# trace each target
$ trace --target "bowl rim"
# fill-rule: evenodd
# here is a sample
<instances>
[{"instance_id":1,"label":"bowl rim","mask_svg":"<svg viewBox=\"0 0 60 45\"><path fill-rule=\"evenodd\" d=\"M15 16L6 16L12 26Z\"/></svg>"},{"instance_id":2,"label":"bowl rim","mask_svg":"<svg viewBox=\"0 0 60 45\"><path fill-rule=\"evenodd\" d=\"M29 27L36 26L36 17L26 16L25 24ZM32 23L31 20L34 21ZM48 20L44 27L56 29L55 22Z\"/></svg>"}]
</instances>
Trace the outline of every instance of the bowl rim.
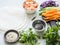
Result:
<instances>
[{"instance_id":1,"label":"bowl rim","mask_svg":"<svg viewBox=\"0 0 60 45\"><path fill-rule=\"evenodd\" d=\"M7 31L6 31L4 35L4 38L5 42L12 44L12 43L16 43L19 39L19 35L18 31L14 30L15 29L11 29ZM6 35L10 32L15 32L18 36L16 41L12 42L10 42L6 40Z\"/></svg>"},{"instance_id":2,"label":"bowl rim","mask_svg":"<svg viewBox=\"0 0 60 45\"><path fill-rule=\"evenodd\" d=\"M47 24L45 20L39 19L37 19L32 22L32 27L37 31L46 31L47 29ZM45 23L45 27L43 29L39 30L33 27L33 22L37 20L39 20L44 22Z\"/></svg>"}]
</instances>

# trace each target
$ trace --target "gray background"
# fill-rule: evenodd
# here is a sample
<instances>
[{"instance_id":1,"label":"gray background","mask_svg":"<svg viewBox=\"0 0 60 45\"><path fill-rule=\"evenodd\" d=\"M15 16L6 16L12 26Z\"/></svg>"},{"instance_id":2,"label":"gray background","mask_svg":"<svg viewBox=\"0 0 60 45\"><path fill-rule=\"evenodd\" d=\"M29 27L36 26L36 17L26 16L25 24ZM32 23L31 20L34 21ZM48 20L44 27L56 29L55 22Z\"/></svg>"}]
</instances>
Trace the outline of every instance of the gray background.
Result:
<instances>
[{"instance_id":1,"label":"gray background","mask_svg":"<svg viewBox=\"0 0 60 45\"><path fill-rule=\"evenodd\" d=\"M7 6L10 7L10 6L13 7L18 7L22 8L22 4L24 0L0 0L0 8ZM12 44L6 44L4 41L4 32L2 31L0 31L0 45L14 45ZM37 4L40 4L45 1L47 0L35 0L39 3ZM41 38L40 43L41 41L41 45L45 45L44 39L43 41ZM56 3L60 3L60 0L54 0L58 2ZM17 44L13 44L16 45L22 45L19 43L15 43ZM31 24L31 23L30 21L29 26L26 26L29 28ZM39 6L38 9L39 11Z\"/></svg>"}]
</instances>

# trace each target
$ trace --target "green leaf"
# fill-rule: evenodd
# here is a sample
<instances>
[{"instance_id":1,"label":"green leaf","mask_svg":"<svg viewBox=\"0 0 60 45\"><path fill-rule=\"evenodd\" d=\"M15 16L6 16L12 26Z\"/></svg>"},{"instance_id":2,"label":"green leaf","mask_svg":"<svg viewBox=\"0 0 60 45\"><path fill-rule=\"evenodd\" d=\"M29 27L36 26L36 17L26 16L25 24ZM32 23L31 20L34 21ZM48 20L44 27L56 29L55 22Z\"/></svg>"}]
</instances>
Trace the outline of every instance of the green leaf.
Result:
<instances>
[{"instance_id":1,"label":"green leaf","mask_svg":"<svg viewBox=\"0 0 60 45\"><path fill-rule=\"evenodd\" d=\"M19 42L24 43L26 45L35 45L37 42L38 37L34 32L33 34L32 28L29 28L29 30L24 32L21 32L20 35Z\"/></svg>"},{"instance_id":2,"label":"green leaf","mask_svg":"<svg viewBox=\"0 0 60 45\"><path fill-rule=\"evenodd\" d=\"M47 44L48 45L49 43L53 45L54 44L55 45L56 42L59 37L58 32L58 28L54 26L55 27L48 28L46 32L43 37L46 37L44 38L48 41L46 42Z\"/></svg>"}]
</instances>

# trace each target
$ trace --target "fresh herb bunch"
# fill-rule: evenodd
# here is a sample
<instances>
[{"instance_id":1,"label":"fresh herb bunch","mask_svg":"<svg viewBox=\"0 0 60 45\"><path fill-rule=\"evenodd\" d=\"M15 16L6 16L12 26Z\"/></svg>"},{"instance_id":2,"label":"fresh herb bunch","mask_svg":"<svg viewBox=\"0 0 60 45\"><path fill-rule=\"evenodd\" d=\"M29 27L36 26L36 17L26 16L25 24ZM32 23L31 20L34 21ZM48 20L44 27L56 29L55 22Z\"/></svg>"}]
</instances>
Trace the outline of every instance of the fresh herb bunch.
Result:
<instances>
[{"instance_id":1,"label":"fresh herb bunch","mask_svg":"<svg viewBox=\"0 0 60 45\"><path fill-rule=\"evenodd\" d=\"M37 41L38 37L35 33L34 34L31 27L28 31L24 32L25 31L21 32L20 33L20 37L19 41L20 43L24 43L26 45L37 45Z\"/></svg>"},{"instance_id":2,"label":"fresh herb bunch","mask_svg":"<svg viewBox=\"0 0 60 45\"><path fill-rule=\"evenodd\" d=\"M60 25L58 19L57 21L57 25L59 30L60 30Z\"/></svg>"},{"instance_id":3,"label":"fresh herb bunch","mask_svg":"<svg viewBox=\"0 0 60 45\"><path fill-rule=\"evenodd\" d=\"M56 45L58 41L59 37L58 32L58 28L56 27L51 27L50 29L49 27L43 37L44 38L46 39L46 45Z\"/></svg>"}]
</instances>

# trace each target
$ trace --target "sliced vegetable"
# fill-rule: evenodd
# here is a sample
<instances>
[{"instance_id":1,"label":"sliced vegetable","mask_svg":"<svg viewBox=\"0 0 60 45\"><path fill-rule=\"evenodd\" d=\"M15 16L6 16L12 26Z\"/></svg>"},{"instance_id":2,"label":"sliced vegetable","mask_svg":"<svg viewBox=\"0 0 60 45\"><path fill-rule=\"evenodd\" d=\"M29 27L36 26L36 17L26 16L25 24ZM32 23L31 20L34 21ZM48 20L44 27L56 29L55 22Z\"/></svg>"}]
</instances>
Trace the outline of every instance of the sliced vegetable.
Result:
<instances>
[{"instance_id":1,"label":"sliced vegetable","mask_svg":"<svg viewBox=\"0 0 60 45\"><path fill-rule=\"evenodd\" d=\"M40 10L39 11L40 16L41 14L52 9L56 9L60 11L60 7L47 7L45 8L44 8Z\"/></svg>"},{"instance_id":2,"label":"sliced vegetable","mask_svg":"<svg viewBox=\"0 0 60 45\"><path fill-rule=\"evenodd\" d=\"M56 4L56 1L49 0L51 1L46 1L41 4L40 6L41 8L50 7L58 7L60 5Z\"/></svg>"},{"instance_id":3,"label":"sliced vegetable","mask_svg":"<svg viewBox=\"0 0 60 45\"><path fill-rule=\"evenodd\" d=\"M48 14L54 13L58 11L57 9L52 9L52 10L44 12Z\"/></svg>"},{"instance_id":4,"label":"sliced vegetable","mask_svg":"<svg viewBox=\"0 0 60 45\"><path fill-rule=\"evenodd\" d=\"M47 12L42 13L42 15L47 22L53 20L60 20L60 11L56 9L53 9L49 10L45 11Z\"/></svg>"}]
</instances>

